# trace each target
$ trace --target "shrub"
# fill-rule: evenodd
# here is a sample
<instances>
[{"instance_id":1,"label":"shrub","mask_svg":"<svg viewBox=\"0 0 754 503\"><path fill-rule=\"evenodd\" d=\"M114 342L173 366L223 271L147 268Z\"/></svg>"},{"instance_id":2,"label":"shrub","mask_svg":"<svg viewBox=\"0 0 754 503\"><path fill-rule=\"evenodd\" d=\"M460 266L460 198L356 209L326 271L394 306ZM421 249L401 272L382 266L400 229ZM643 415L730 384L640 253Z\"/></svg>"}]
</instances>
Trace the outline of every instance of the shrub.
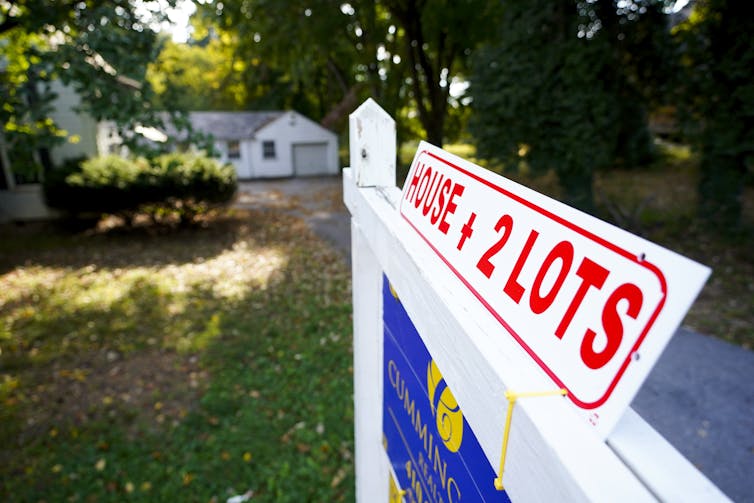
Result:
<instances>
[{"instance_id":1,"label":"shrub","mask_svg":"<svg viewBox=\"0 0 754 503\"><path fill-rule=\"evenodd\" d=\"M152 173L164 182L160 184L168 193L168 197L176 197L180 199L193 199L210 203L223 203L231 200L237 188L235 169L230 165L221 166L215 159L202 156L194 156L183 154L167 154L158 157L153 161Z\"/></svg>"},{"instance_id":2,"label":"shrub","mask_svg":"<svg viewBox=\"0 0 754 503\"><path fill-rule=\"evenodd\" d=\"M61 169L53 171L44 182L45 198L48 205L74 215L91 214L116 214L124 217L130 222L137 213L146 213L154 219L169 214L175 216L182 222L191 221L199 214L206 212L209 208L229 202L236 192L237 184L234 168L205 157L187 154L169 154L158 157L150 162L144 159L131 160L116 156L107 156L95 158L79 163L69 163Z\"/></svg>"}]
</instances>

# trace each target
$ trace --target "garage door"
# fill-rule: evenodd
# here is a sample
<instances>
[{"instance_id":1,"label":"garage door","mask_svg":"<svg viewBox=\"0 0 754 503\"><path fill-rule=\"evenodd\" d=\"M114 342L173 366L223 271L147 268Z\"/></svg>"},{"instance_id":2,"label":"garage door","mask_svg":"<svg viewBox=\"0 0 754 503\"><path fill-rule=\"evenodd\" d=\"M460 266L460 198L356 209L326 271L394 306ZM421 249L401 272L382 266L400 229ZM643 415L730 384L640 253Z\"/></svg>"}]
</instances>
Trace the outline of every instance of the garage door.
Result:
<instances>
[{"instance_id":1,"label":"garage door","mask_svg":"<svg viewBox=\"0 0 754 503\"><path fill-rule=\"evenodd\" d=\"M306 176L326 174L328 172L327 155L327 143L301 143L293 145L293 158L294 172L296 176Z\"/></svg>"}]
</instances>

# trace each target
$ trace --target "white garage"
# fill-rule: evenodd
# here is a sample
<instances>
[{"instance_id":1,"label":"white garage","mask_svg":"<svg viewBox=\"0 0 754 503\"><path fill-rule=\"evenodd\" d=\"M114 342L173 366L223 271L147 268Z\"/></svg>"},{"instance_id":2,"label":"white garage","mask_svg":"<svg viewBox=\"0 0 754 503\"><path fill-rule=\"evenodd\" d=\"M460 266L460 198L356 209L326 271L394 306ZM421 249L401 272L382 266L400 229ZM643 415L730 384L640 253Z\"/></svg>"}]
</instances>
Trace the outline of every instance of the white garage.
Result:
<instances>
[{"instance_id":1,"label":"white garage","mask_svg":"<svg viewBox=\"0 0 754 503\"><path fill-rule=\"evenodd\" d=\"M301 143L293 144L293 168L295 176L309 176L319 174L327 170L328 162L327 142L321 142L319 143Z\"/></svg>"},{"instance_id":2,"label":"white garage","mask_svg":"<svg viewBox=\"0 0 754 503\"><path fill-rule=\"evenodd\" d=\"M270 178L300 176L335 175L339 173L338 146L337 135L295 111L273 111L269 112L191 112L189 118L195 130L210 134L214 137L216 149L220 152L222 161L232 163L236 168L239 179Z\"/></svg>"}]
</instances>

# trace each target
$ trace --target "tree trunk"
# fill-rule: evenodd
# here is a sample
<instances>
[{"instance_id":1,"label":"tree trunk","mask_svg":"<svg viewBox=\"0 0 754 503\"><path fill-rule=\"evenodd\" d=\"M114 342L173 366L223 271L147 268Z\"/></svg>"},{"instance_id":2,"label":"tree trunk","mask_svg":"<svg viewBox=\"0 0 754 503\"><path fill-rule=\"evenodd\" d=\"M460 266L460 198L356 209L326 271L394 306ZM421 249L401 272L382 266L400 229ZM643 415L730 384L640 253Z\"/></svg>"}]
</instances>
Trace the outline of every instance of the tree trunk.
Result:
<instances>
[{"instance_id":1,"label":"tree trunk","mask_svg":"<svg viewBox=\"0 0 754 503\"><path fill-rule=\"evenodd\" d=\"M406 34L406 53L408 57L412 86L413 97L416 104L420 122L425 130L426 140L441 148L443 144L444 128L449 84L444 88L439 85L440 72L447 66L448 76L452 75L450 71L455 55L452 48L446 46L445 37L441 35L437 41L436 56L433 62L425 47L426 43L421 11L425 7L414 1L399 2L388 7L400 22Z\"/></svg>"}]
</instances>

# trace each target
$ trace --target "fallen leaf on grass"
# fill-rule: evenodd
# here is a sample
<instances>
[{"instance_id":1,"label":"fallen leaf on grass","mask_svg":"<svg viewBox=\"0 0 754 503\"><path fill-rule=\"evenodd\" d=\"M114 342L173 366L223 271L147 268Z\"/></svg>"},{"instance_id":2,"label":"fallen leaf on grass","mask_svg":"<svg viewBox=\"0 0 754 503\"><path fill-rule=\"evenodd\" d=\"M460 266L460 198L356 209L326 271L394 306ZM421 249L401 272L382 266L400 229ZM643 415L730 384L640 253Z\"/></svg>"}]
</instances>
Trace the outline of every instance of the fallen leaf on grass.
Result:
<instances>
[{"instance_id":1,"label":"fallen leaf on grass","mask_svg":"<svg viewBox=\"0 0 754 503\"><path fill-rule=\"evenodd\" d=\"M346 469L341 467L336 473L331 482L331 488L334 488L340 484L343 480L346 477L347 473Z\"/></svg>"},{"instance_id":2,"label":"fallen leaf on grass","mask_svg":"<svg viewBox=\"0 0 754 503\"><path fill-rule=\"evenodd\" d=\"M78 368L74 368L76 369L70 370L65 369L59 371L59 376L72 380L80 382L85 382L87 378L88 371Z\"/></svg>"},{"instance_id":3,"label":"fallen leaf on grass","mask_svg":"<svg viewBox=\"0 0 754 503\"><path fill-rule=\"evenodd\" d=\"M249 500L253 495L254 494L252 490L249 490L245 493L240 495L236 495L231 497L226 500L226 503L243 503Z\"/></svg>"}]
</instances>

